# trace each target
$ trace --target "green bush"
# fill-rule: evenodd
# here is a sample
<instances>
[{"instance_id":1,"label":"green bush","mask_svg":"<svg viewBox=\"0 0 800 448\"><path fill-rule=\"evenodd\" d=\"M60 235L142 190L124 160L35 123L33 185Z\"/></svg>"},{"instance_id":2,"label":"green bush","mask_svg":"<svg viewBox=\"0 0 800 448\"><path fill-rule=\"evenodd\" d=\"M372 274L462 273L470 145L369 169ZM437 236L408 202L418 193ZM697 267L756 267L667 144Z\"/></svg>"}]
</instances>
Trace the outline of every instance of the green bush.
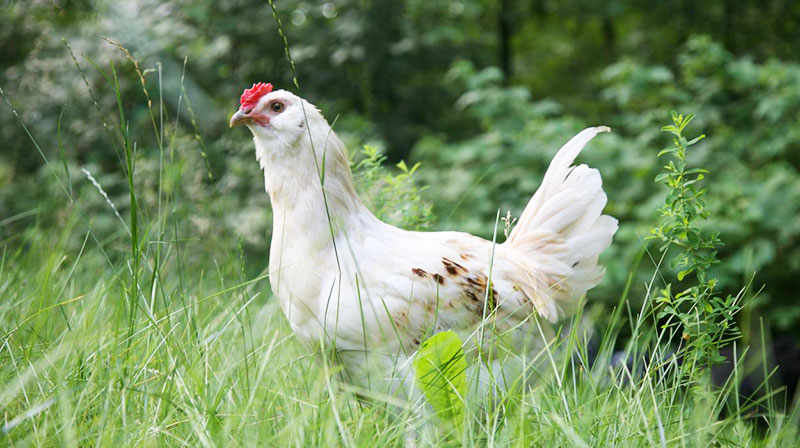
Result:
<instances>
[{"instance_id":1,"label":"green bush","mask_svg":"<svg viewBox=\"0 0 800 448\"><path fill-rule=\"evenodd\" d=\"M503 87L501 74L494 68L479 70L466 61L452 66L449 80L464 86L465 92L456 104L462 121L476 129L476 136L455 142L434 133L417 144L412 157L425 162L426 168L420 174L442 228L457 228L489 237L498 208L518 215L536 188L553 153L580 129L592 125L610 125L613 133L595 141L581 154L581 160L600 169L609 198L608 213L620 219L620 230L603 259L609 270L604 286L590 294L591 300L616 304L618 288L624 281L657 216L652 212L662 201L664 193L651 182L657 171L650 148L663 146L664 137L657 131L671 107L697 112L697 123L711 138L698 144L690 159L693 164L709 168L719 186L709 196L710 218L702 226L720 233L727 244L718 251L722 263L712 269L722 292L736 294L741 286L753 280L754 289L761 291L755 300L777 328L788 331L800 322L794 279L800 272L800 158L800 64L777 61L757 63L748 58L735 58L707 37L699 36L690 39L681 51L677 67L653 66L629 57L606 68L600 76L603 117L594 123L567 113L559 103L550 99L533 100L525 87ZM650 276L642 269L637 286Z\"/></svg>"}]
</instances>

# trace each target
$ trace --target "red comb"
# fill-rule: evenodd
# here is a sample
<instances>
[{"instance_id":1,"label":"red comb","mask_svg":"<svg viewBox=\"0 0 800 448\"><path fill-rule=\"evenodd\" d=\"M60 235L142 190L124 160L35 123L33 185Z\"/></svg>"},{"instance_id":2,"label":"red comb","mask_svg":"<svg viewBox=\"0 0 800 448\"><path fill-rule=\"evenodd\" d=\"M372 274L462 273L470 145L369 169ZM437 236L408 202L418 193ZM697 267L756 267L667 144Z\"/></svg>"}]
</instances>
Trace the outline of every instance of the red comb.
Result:
<instances>
[{"instance_id":1,"label":"red comb","mask_svg":"<svg viewBox=\"0 0 800 448\"><path fill-rule=\"evenodd\" d=\"M253 84L251 88L244 90L244 91L240 98L240 103L242 107L251 108L255 106L261 97L273 91L273 87L271 83L264 83L261 82Z\"/></svg>"}]
</instances>

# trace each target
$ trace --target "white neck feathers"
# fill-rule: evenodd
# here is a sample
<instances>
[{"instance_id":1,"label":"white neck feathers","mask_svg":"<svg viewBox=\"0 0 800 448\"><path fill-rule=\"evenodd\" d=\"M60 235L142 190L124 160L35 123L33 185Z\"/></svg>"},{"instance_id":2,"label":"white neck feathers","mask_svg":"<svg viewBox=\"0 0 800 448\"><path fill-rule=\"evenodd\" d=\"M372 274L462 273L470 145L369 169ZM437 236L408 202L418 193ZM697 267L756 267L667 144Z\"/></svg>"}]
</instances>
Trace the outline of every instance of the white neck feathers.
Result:
<instances>
[{"instance_id":1,"label":"white neck feathers","mask_svg":"<svg viewBox=\"0 0 800 448\"><path fill-rule=\"evenodd\" d=\"M270 196L274 217L288 220L291 225L310 230L309 227L328 226L328 214L335 226L344 225L360 220L363 214L371 215L357 197L349 166L349 159L345 146L318 111L312 106L307 108L307 121L303 122L304 130L294 141L283 140L279 135L273 136L255 135L256 157L264 171L265 187Z\"/></svg>"}]
</instances>

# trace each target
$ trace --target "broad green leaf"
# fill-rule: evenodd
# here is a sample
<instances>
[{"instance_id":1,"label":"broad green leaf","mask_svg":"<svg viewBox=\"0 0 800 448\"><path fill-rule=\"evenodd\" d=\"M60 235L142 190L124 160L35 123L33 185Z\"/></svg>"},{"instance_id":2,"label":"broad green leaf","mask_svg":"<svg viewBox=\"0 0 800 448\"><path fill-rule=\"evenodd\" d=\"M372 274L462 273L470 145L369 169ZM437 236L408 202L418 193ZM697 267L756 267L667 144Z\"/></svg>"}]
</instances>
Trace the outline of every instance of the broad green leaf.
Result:
<instances>
[{"instance_id":1,"label":"broad green leaf","mask_svg":"<svg viewBox=\"0 0 800 448\"><path fill-rule=\"evenodd\" d=\"M452 330L436 334L423 342L415 357L414 364L416 382L440 419L454 423L458 429L462 427L464 416L464 405L463 398L466 392L466 365L461 339Z\"/></svg>"}]
</instances>

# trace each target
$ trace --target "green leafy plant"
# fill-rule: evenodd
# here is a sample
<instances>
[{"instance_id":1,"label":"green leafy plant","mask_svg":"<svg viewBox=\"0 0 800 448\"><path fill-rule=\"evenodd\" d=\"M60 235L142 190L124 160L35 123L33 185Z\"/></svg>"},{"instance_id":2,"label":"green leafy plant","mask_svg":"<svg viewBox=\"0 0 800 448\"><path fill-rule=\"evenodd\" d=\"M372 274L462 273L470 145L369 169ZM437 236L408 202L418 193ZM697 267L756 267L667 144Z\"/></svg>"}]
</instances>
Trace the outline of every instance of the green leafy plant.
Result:
<instances>
[{"instance_id":1,"label":"green leafy plant","mask_svg":"<svg viewBox=\"0 0 800 448\"><path fill-rule=\"evenodd\" d=\"M677 250L671 263L672 267L678 270L676 277L679 282L686 280L690 274L694 274L694 283L682 291L674 293L670 282L660 293L656 300L660 309L657 318L668 318L665 327L679 325L685 345L685 352L696 364L709 366L725 359L720 353L720 348L733 337L739 336L733 317L739 309L738 298L730 295L723 299L715 291L718 279L709 277L708 270L718 262L716 248L722 244L718 232L709 232L698 225L709 216L704 197L708 189L698 186L708 172L702 168L689 168L687 162L687 150L705 137L704 135L689 139L682 134L693 118L694 114L684 115L672 111L673 124L661 128L673 136L673 145L661 151L658 157L669 156L673 157L663 168L664 172L656 176L655 181L666 186L668 190L663 206L659 210L661 221L651 232L652 237L661 241L660 252L666 252L672 248Z\"/></svg>"},{"instance_id":2,"label":"green leafy plant","mask_svg":"<svg viewBox=\"0 0 800 448\"><path fill-rule=\"evenodd\" d=\"M414 364L416 382L440 420L453 424L459 431L462 427L465 413L464 400L467 387L465 371L467 366L461 340L454 331L446 331L434 335L423 342L415 357Z\"/></svg>"},{"instance_id":3,"label":"green leafy plant","mask_svg":"<svg viewBox=\"0 0 800 448\"><path fill-rule=\"evenodd\" d=\"M426 187L418 187L415 176L421 164L417 163L409 168L405 161L401 161L395 165L399 172L395 174L385 166L386 157L375 146L365 145L359 154L360 160L352 164L356 183L365 202L377 217L388 222L406 229L420 230L428 228L433 218L431 203L424 200L421 193Z\"/></svg>"}]
</instances>

